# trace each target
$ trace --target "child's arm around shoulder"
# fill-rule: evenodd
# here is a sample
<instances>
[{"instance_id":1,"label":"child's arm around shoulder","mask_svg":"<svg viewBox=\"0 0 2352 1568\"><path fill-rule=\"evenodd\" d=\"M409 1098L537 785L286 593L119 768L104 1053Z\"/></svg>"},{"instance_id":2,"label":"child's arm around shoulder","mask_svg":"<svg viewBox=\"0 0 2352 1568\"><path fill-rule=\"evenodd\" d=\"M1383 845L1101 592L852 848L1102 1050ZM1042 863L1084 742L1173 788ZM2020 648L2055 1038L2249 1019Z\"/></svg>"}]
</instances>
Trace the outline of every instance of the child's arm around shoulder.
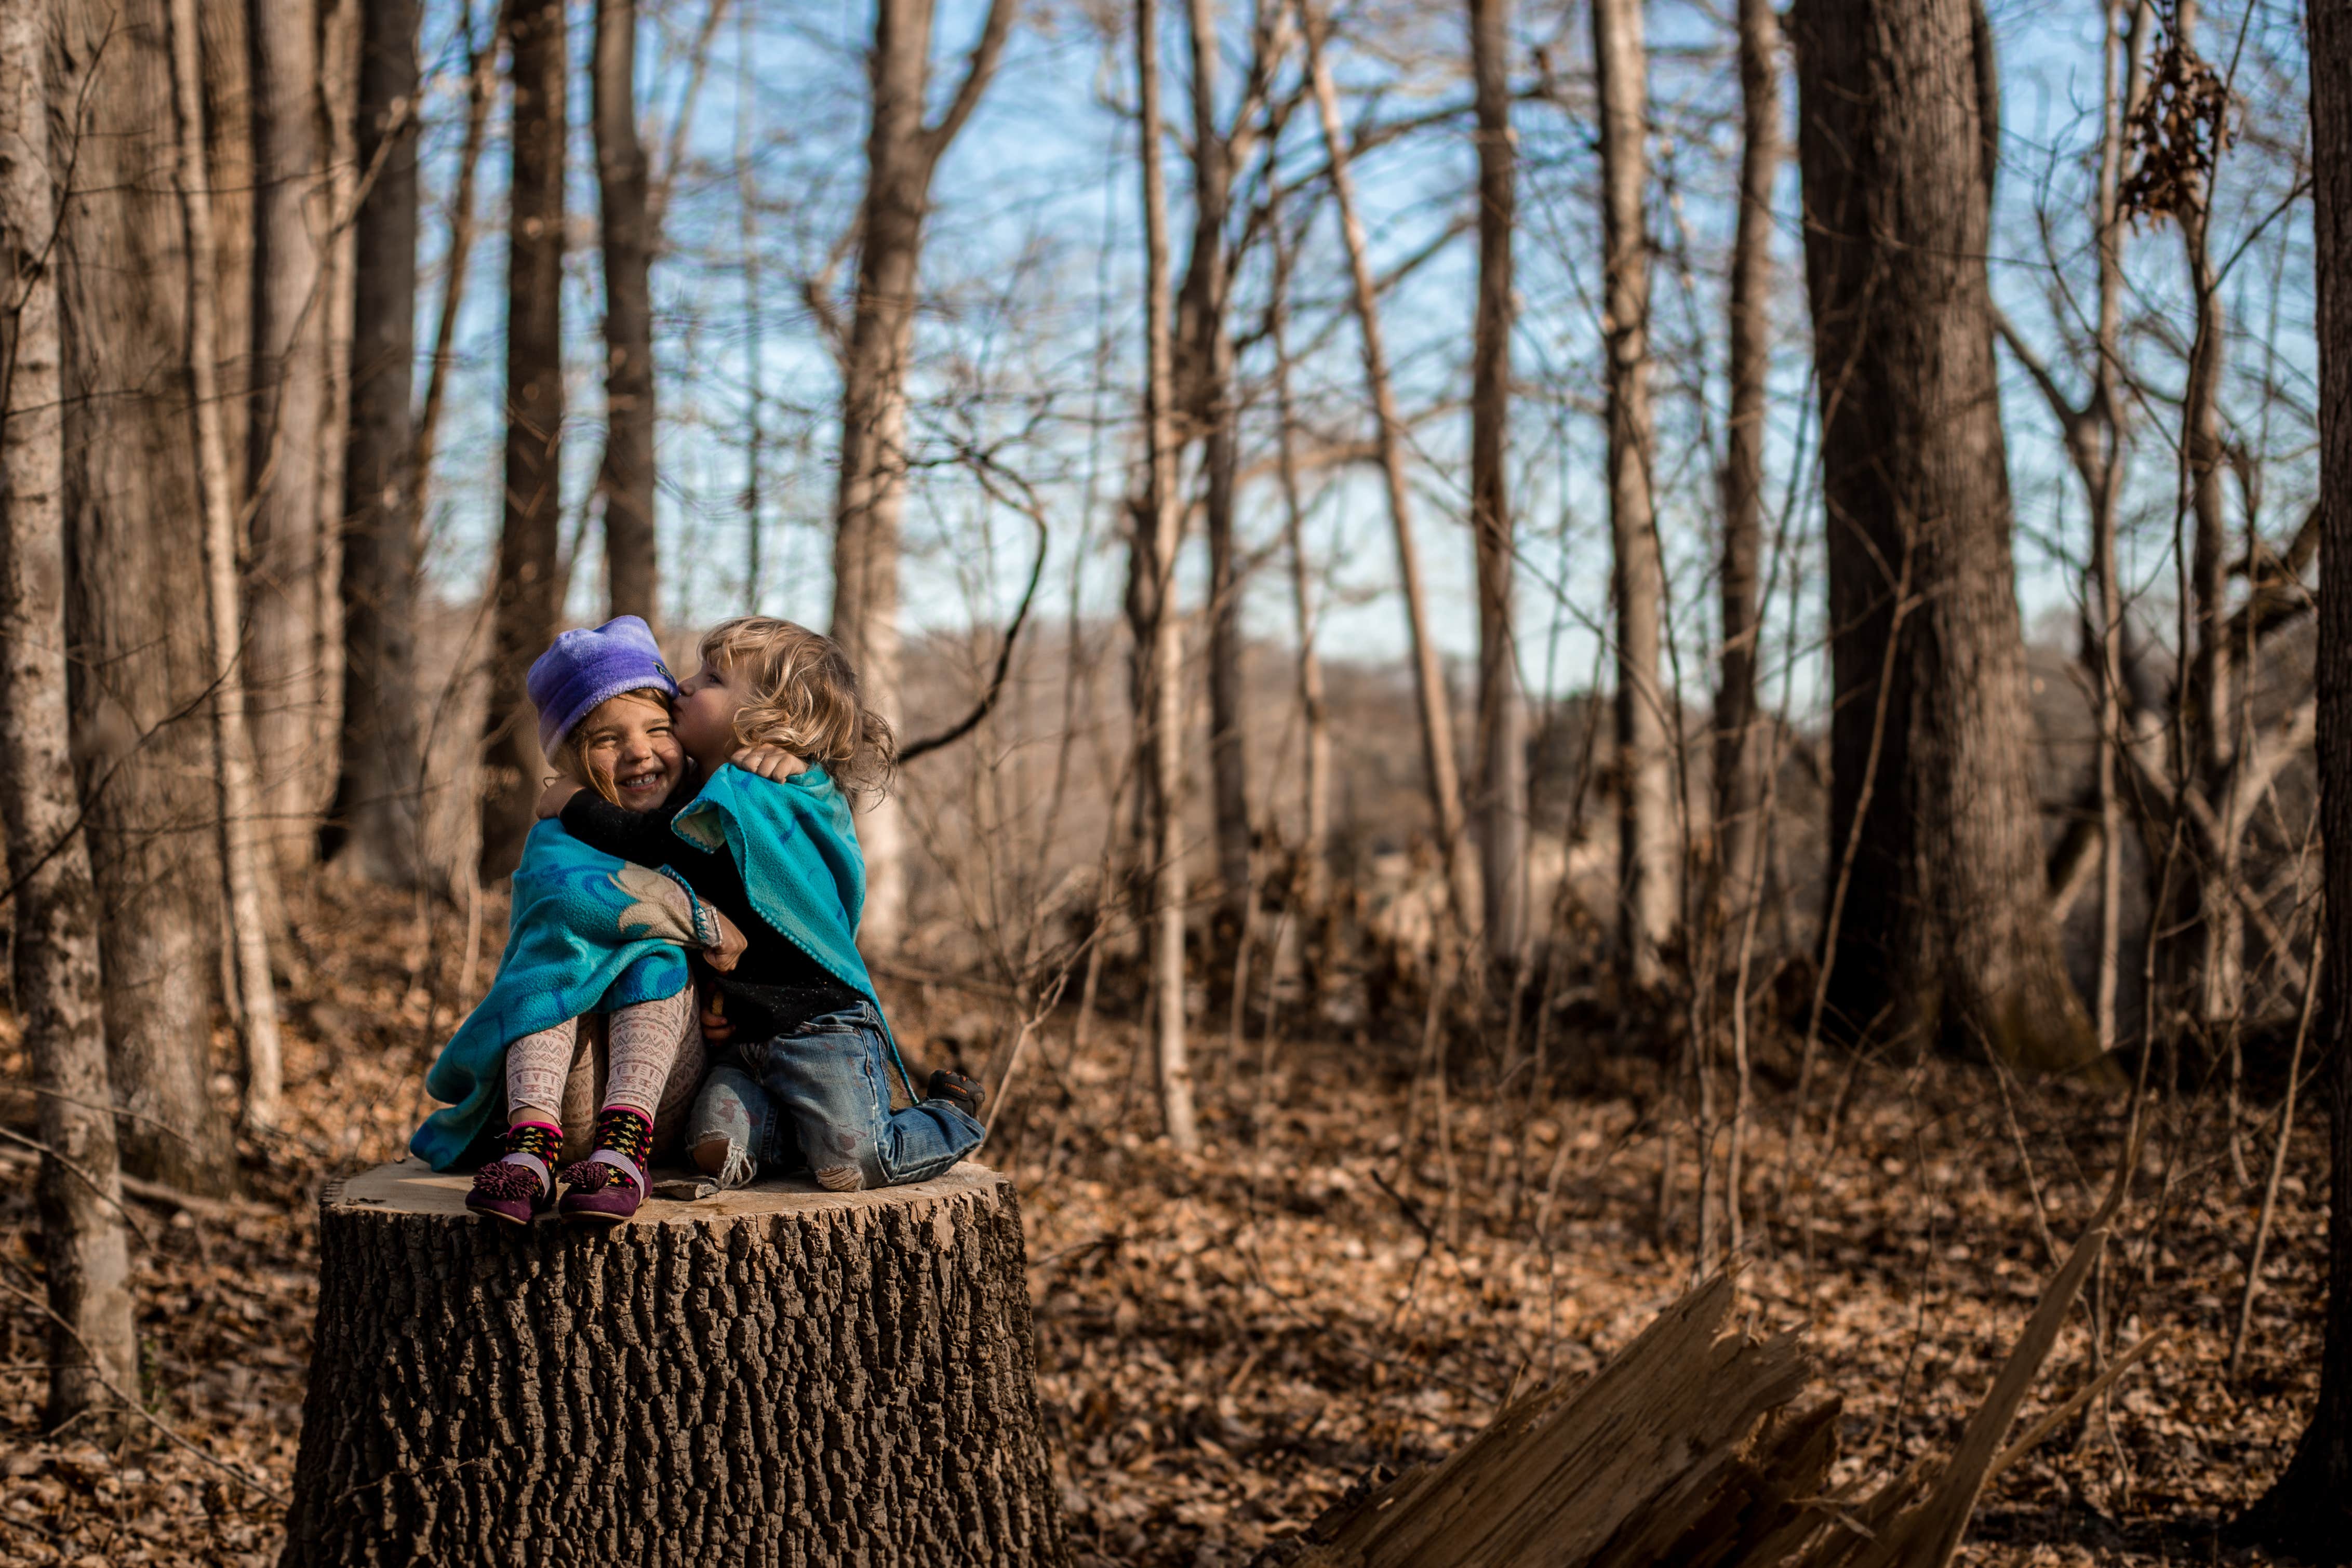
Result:
<instances>
[{"instance_id":1,"label":"child's arm around shoulder","mask_svg":"<svg viewBox=\"0 0 2352 1568\"><path fill-rule=\"evenodd\" d=\"M806 770L809 765L803 758L776 747L763 744L741 748L729 759L731 765L756 777L773 782L781 782Z\"/></svg>"}]
</instances>

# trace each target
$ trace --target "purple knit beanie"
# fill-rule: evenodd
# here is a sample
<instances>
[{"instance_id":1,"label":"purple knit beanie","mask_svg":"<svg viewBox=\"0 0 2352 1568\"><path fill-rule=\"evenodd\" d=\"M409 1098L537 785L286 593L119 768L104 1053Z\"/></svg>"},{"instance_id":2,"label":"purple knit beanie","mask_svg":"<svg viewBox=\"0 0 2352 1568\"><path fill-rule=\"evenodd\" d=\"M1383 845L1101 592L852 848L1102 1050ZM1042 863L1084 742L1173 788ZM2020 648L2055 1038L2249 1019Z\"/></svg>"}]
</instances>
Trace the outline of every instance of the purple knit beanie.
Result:
<instances>
[{"instance_id":1,"label":"purple knit beanie","mask_svg":"<svg viewBox=\"0 0 2352 1568\"><path fill-rule=\"evenodd\" d=\"M674 698L679 691L646 622L635 615L622 615L594 628L563 631L529 670L526 689L539 714L539 732L543 750L552 759L572 729L603 702L621 693L645 688L656 688Z\"/></svg>"}]
</instances>

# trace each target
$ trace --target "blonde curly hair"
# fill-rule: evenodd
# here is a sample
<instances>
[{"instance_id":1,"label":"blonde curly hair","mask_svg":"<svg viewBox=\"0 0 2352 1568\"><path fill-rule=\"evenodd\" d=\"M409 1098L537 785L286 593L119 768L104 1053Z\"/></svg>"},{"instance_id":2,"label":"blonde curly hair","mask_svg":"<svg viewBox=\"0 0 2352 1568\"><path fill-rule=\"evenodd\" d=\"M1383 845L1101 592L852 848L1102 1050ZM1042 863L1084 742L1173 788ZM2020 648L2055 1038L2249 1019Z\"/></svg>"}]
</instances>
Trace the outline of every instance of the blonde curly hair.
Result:
<instances>
[{"instance_id":1,"label":"blonde curly hair","mask_svg":"<svg viewBox=\"0 0 2352 1568\"><path fill-rule=\"evenodd\" d=\"M796 623L773 617L742 616L720 622L703 636L698 652L702 664L741 674L746 701L733 722L738 746L772 745L820 766L853 800L886 792L896 772L898 742L889 722L863 705L856 674L837 642Z\"/></svg>"}]
</instances>

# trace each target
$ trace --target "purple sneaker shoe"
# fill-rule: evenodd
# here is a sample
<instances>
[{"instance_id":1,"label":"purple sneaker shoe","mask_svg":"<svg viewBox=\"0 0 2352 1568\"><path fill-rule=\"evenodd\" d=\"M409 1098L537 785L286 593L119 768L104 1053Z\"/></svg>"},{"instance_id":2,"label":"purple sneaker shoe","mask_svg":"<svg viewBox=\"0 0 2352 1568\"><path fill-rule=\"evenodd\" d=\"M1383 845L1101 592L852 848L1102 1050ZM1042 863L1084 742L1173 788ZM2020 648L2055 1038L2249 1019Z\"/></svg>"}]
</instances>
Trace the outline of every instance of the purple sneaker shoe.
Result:
<instances>
[{"instance_id":1,"label":"purple sneaker shoe","mask_svg":"<svg viewBox=\"0 0 2352 1568\"><path fill-rule=\"evenodd\" d=\"M641 1175L633 1165L625 1168L618 1161L624 1156L596 1157L611 1155L611 1151L602 1151L564 1169L560 1175L568 1186L558 1205L560 1215L566 1220L600 1224L617 1224L631 1218L642 1205L644 1191Z\"/></svg>"},{"instance_id":2,"label":"purple sneaker shoe","mask_svg":"<svg viewBox=\"0 0 2352 1568\"><path fill-rule=\"evenodd\" d=\"M547 1180L538 1170L516 1161L502 1158L479 1167L465 1203L471 1211L527 1228L551 1205Z\"/></svg>"},{"instance_id":3,"label":"purple sneaker shoe","mask_svg":"<svg viewBox=\"0 0 2352 1568\"><path fill-rule=\"evenodd\" d=\"M650 1151L651 1123L643 1113L625 1106L608 1106L599 1116L594 1148L587 1159L568 1166L561 1175L568 1188L557 1207L564 1219L600 1224L617 1224L632 1218L643 1202L646 1188L645 1162Z\"/></svg>"}]
</instances>

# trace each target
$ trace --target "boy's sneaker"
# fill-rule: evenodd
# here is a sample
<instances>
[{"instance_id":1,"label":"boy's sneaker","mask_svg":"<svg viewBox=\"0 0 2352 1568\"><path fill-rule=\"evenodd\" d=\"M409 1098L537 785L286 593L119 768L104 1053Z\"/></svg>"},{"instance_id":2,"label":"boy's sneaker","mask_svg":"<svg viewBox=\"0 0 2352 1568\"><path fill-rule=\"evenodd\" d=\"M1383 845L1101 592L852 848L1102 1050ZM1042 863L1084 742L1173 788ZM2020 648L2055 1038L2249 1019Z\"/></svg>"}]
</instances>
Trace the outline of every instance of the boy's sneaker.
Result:
<instances>
[{"instance_id":1,"label":"boy's sneaker","mask_svg":"<svg viewBox=\"0 0 2352 1568\"><path fill-rule=\"evenodd\" d=\"M947 1101L977 1121L984 1096L984 1090L977 1081L950 1070L939 1069L929 1075L928 1099Z\"/></svg>"}]
</instances>

